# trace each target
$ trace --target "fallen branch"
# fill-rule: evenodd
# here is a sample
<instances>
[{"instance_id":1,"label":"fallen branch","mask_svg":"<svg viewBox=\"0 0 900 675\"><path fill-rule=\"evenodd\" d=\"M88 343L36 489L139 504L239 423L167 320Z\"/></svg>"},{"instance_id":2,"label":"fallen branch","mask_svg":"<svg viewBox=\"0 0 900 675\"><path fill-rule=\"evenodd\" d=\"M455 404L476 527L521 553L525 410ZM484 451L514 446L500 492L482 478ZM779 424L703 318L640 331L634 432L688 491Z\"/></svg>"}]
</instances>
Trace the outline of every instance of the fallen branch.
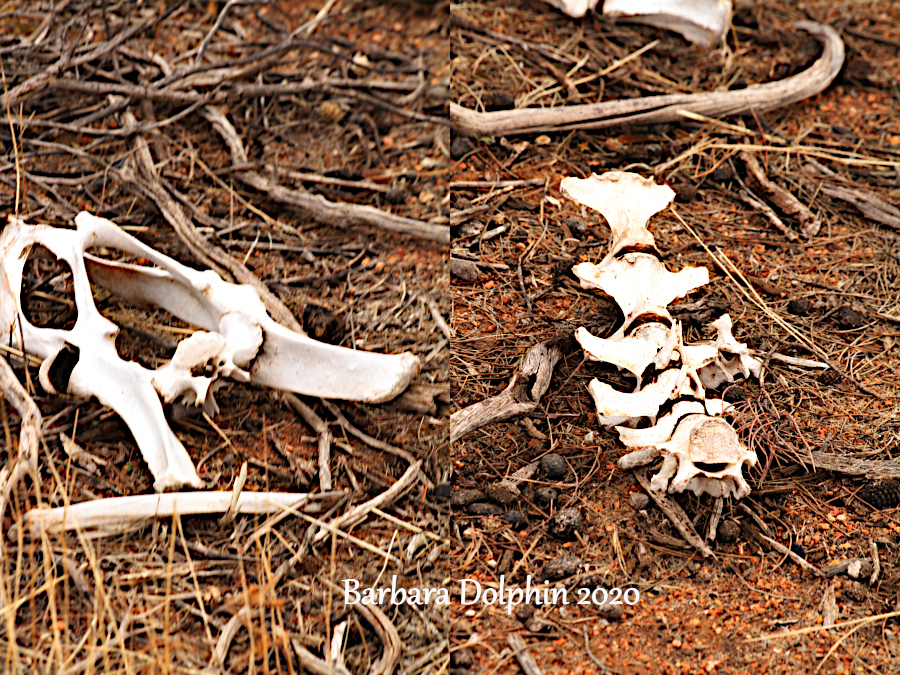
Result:
<instances>
[{"instance_id":1,"label":"fallen branch","mask_svg":"<svg viewBox=\"0 0 900 675\"><path fill-rule=\"evenodd\" d=\"M133 160L137 171L119 169L125 179L134 184L155 203L164 217L195 257L225 278L229 276L239 283L251 285L259 294L272 318L282 325L296 332L303 332L299 323L282 301L252 272L246 266L206 241L199 233L182 207L164 187L158 179L147 142L142 136L135 136ZM130 111L122 115L126 128L135 127L138 121Z\"/></svg>"},{"instance_id":2,"label":"fallen branch","mask_svg":"<svg viewBox=\"0 0 900 675\"><path fill-rule=\"evenodd\" d=\"M380 509L394 502L408 491L422 475L420 469L422 461L416 461L406 471L392 486L375 497L355 507L346 513L330 522L327 527L322 527L312 538L312 543L315 544L325 539L332 531L351 527L361 522L376 508Z\"/></svg>"},{"instance_id":3,"label":"fallen branch","mask_svg":"<svg viewBox=\"0 0 900 675\"><path fill-rule=\"evenodd\" d=\"M839 186L825 184L821 184L821 191L827 195L846 202L854 206L866 217L894 229L900 229L900 209L885 201L869 190L864 190L850 185L848 181L817 161L807 158L806 167L811 169L820 174L827 176L844 184Z\"/></svg>"},{"instance_id":4,"label":"fallen branch","mask_svg":"<svg viewBox=\"0 0 900 675\"><path fill-rule=\"evenodd\" d=\"M834 575L824 573L820 568L810 563L804 558L789 548L770 537L764 535L761 533L757 536L774 549L783 555L787 555L790 559L802 568L815 576L820 577L832 576Z\"/></svg>"},{"instance_id":5,"label":"fallen branch","mask_svg":"<svg viewBox=\"0 0 900 675\"><path fill-rule=\"evenodd\" d=\"M4 467L0 472L0 519L2 519L12 491L22 478L37 467L39 447L41 438L42 416L37 406L17 378L5 358L0 357L0 393L5 401L9 402L21 417L18 450L11 467ZM0 552L2 552L2 537L0 537ZM12 448L8 448L8 454L12 456Z\"/></svg>"},{"instance_id":6,"label":"fallen branch","mask_svg":"<svg viewBox=\"0 0 900 675\"><path fill-rule=\"evenodd\" d=\"M522 669L528 675L543 675L542 671L537 664L533 656L532 656L524 639L520 633L512 633L507 636L507 642L513 650L514 654Z\"/></svg>"},{"instance_id":7,"label":"fallen branch","mask_svg":"<svg viewBox=\"0 0 900 675\"><path fill-rule=\"evenodd\" d=\"M572 344L572 335L564 332L549 340L535 344L527 351L505 390L501 393L488 399L471 405L452 414L450 422L450 442L453 443L466 434L480 427L533 411L549 387L555 366Z\"/></svg>"},{"instance_id":8,"label":"fallen branch","mask_svg":"<svg viewBox=\"0 0 900 675\"><path fill-rule=\"evenodd\" d=\"M675 501L670 499L665 493L652 490L645 466L634 469L634 474L642 487L660 508L683 538L705 557L714 556L713 552L700 536L683 510Z\"/></svg>"},{"instance_id":9,"label":"fallen branch","mask_svg":"<svg viewBox=\"0 0 900 675\"><path fill-rule=\"evenodd\" d=\"M285 394L285 401L292 408L311 426L318 436L318 468L320 488L324 490L331 490L332 478L330 468L330 452L332 437L328 424L296 396L292 394Z\"/></svg>"},{"instance_id":10,"label":"fallen branch","mask_svg":"<svg viewBox=\"0 0 900 675\"><path fill-rule=\"evenodd\" d=\"M809 208L788 190L770 180L762 166L754 155L748 152L741 152L740 156L748 170L754 178L770 196L773 202L785 213L789 215L796 215L800 221L801 231L806 237L813 237L818 233L821 226L821 220L811 212Z\"/></svg>"},{"instance_id":11,"label":"fallen branch","mask_svg":"<svg viewBox=\"0 0 900 675\"><path fill-rule=\"evenodd\" d=\"M338 227L346 227L350 225L366 225L446 244L450 243L450 231L446 226L427 223L391 214L370 206L331 202L321 196L298 190L290 189L275 183L253 170L248 169L236 172L236 176L243 182L277 201L299 208L317 221ZM237 166L247 166L249 161L242 142L235 129L222 112L212 106L206 106L200 111L204 118L208 120L222 137L229 149L233 163Z\"/></svg>"},{"instance_id":12,"label":"fallen branch","mask_svg":"<svg viewBox=\"0 0 900 675\"><path fill-rule=\"evenodd\" d=\"M824 43L822 56L806 71L777 82L752 85L739 90L698 94L675 94L589 104L547 108L530 108L483 113L467 109L456 103L450 103L450 118L462 132L484 137L577 129L598 129L621 125L645 125L681 121L683 111L714 117L754 112L758 114L799 102L823 91L834 79L843 65L845 51L843 41L831 26L801 20L793 26L811 33Z\"/></svg>"},{"instance_id":13,"label":"fallen branch","mask_svg":"<svg viewBox=\"0 0 900 675\"><path fill-rule=\"evenodd\" d=\"M812 458L816 469L822 469L848 475L863 476L874 481L900 478L900 459L884 460L870 460L831 454L820 451L812 451Z\"/></svg>"}]
</instances>

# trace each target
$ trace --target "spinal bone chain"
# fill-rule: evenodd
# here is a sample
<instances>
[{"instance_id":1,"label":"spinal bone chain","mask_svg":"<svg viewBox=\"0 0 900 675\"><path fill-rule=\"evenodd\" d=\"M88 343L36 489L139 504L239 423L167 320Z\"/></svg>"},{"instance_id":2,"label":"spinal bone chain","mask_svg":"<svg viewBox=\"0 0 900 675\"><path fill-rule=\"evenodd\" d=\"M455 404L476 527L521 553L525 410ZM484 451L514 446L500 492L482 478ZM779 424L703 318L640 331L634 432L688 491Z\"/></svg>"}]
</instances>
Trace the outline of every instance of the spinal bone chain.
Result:
<instances>
[{"instance_id":1,"label":"spinal bone chain","mask_svg":"<svg viewBox=\"0 0 900 675\"><path fill-rule=\"evenodd\" d=\"M680 323L666 309L671 302L710 282L706 267L688 267L673 273L662 264L653 236L646 227L649 218L669 205L676 194L669 187L632 173L613 171L583 179L568 177L561 181L562 194L603 214L612 229L612 247L600 264L580 263L572 269L584 288L597 289L615 300L624 315L624 323L608 338L598 338L582 327L576 331L576 337L589 359L613 364L637 378L633 392L622 392L594 378L589 386L602 426L615 427L623 444L632 451L617 460L622 469L649 464L662 456L662 465L650 483L655 491L707 493L717 498L732 495L739 500L751 491L741 472L745 464L756 465L758 456L741 443L734 428L721 416L732 407L721 399L706 398L706 391L738 377L760 376L761 363L749 354L746 344L734 340L730 315L724 314L710 325L717 330L717 339L685 344ZM635 428L645 419L651 426Z\"/></svg>"}]
</instances>

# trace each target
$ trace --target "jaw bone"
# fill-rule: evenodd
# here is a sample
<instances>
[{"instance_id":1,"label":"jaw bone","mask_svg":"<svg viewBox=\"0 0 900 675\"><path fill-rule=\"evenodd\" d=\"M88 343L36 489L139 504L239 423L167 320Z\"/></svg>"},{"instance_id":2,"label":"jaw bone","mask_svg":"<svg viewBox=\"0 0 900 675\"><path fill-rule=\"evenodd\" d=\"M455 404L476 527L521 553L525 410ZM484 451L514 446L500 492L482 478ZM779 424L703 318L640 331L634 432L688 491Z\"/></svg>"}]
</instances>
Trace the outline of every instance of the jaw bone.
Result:
<instances>
[{"instance_id":1,"label":"jaw bone","mask_svg":"<svg viewBox=\"0 0 900 675\"><path fill-rule=\"evenodd\" d=\"M65 385L67 393L83 397L93 396L119 414L131 430L154 477L157 491L188 485L201 488L202 483L187 452L166 423L159 396L169 402L179 397L214 410L211 392L220 377L228 377L314 396L378 402L396 397L419 371L420 361L413 354L386 355L363 352L328 345L281 327L266 314L262 301L252 287L227 283L212 271L195 271L141 243L110 221L82 212L76 218L76 231L26 223L12 218L0 236L0 337L43 360L39 375L43 388L54 393L51 370L64 350L76 359ZM114 348L118 327L99 313L92 299L88 268L98 283L130 300L156 304L203 330L180 343L171 362L154 371L121 359ZM72 330L35 327L24 317L20 299L23 269L30 247L42 244L72 269L77 319ZM93 246L110 247L139 256L159 267L151 268L115 263L84 254ZM212 373L208 376L192 375L199 367Z\"/></svg>"}]
</instances>

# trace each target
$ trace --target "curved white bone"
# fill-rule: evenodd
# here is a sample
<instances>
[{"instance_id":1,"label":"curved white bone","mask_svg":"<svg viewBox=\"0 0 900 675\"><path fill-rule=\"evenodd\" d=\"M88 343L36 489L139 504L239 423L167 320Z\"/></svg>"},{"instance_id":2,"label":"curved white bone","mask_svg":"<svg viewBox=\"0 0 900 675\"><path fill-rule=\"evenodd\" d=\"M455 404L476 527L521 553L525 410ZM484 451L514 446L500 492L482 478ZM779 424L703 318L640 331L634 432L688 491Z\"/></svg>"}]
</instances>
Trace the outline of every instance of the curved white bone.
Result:
<instances>
[{"instance_id":1,"label":"curved white bone","mask_svg":"<svg viewBox=\"0 0 900 675\"><path fill-rule=\"evenodd\" d=\"M153 373L138 364L120 360L114 344L119 329L99 313L94 304L82 254L85 249L96 243L96 232L82 228L72 231L41 225L30 226L12 218L0 236L0 263L10 295L2 299L2 304L11 303L17 313L0 328L4 339L18 344L21 349L44 360L38 375L46 391L54 392L48 374L53 361L68 344L78 350L78 361L69 376L67 392L84 397L95 396L103 404L115 410L129 427L155 479L154 488L158 491L183 485L201 487L202 483L186 450L168 426L157 394L152 383ZM72 330L34 327L25 317L21 310L19 294L11 290L20 288L28 250L35 244L43 245L72 268L77 318Z\"/></svg>"},{"instance_id":2,"label":"curved white bone","mask_svg":"<svg viewBox=\"0 0 900 675\"><path fill-rule=\"evenodd\" d=\"M731 0L606 0L603 7L603 14L607 16L622 17L630 21L652 25L678 32L693 43L709 47L722 40L731 23L733 9Z\"/></svg>"},{"instance_id":3,"label":"curved white bone","mask_svg":"<svg viewBox=\"0 0 900 675\"><path fill-rule=\"evenodd\" d=\"M392 355L353 350L322 343L283 327L268 316L253 288L228 283L217 276L198 279L197 285L183 282L169 271L109 261L86 255L85 259L93 279L100 285L132 302L158 305L183 320L206 330L219 331L229 340L247 332L241 343L252 344L254 331L261 329L264 336L258 355L254 350L255 360L233 357L242 368L249 364L249 376L252 383L311 396L376 403L393 399L403 391L420 369L419 358L409 353ZM187 270L188 274L207 275L212 273ZM201 281L208 283L196 290Z\"/></svg>"},{"instance_id":4,"label":"curved white bone","mask_svg":"<svg viewBox=\"0 0 900 675\"><path fill-rule=\"evenodd\" d=\"M599 338L591 334L587 329L580 327L575 331L575 337L584 350L586 355L590 360L607 362L629 371L640 381L641 375L651 363L655 362L661 351L670 341L671 329L662 324L653 322L639 326L633 334L620 340ZM663 365L668 363L668 358Z\"/></svg>"},{"instance_id":5,"label":"curved white bone","mask_svg":"<svg viewBox=\"0 0 900 675\"><path fill-rule=\"evenodd\" d=\"M669 399L681 375L680 369L674 368L662 372L654 382L645 386L639 391L631 393L617 391L607 384L595 379L590 382L588 387L597 408L600 423L605 426L619 425L628 422L635 422L642 417L655 418L661 405Z\"/></svg>"}]
</instances>

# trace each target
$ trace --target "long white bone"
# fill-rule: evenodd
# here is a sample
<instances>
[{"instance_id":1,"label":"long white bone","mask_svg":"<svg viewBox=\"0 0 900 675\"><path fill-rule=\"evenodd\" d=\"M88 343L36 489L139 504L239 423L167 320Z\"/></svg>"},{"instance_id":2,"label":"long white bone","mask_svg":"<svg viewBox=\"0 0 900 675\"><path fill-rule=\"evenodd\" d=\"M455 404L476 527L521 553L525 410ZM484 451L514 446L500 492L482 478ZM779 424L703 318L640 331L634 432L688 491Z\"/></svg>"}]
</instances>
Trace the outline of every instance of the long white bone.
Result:
<instances>
[{"instance_id":1,"label":"long white bone","mask_svg":"<svg viewBox=\"0 0 900 675\"><path fill-rule=\"evenodd\" d=\"M82 212L76 218L76 231L41 225L28 225L12 217L0 237L0 336L43 360L38 376L47 391L55 391L48 372L63 349L77 350L77 361L68 380L67 392L84 397L93 396L119 413L131 430L154 477L157 491L186 485L200 487L202 483L184 447L168 427L157 392L168 402L180 396L215 411L210 392L222 376L310 395L374 402L388 400L399 394L419 370L419 359L412 354L382 355L331 346L281 327L266 314L262 301L252 287L227 283L212 271L195 271L141 243L110 221ZM187 322L205 329L180 343L172 361L155 372L119 358L115 348L116 325L101 316L93 303L86 263L95 281L130 300L157 304ZM78 318L72 330L35 327L23 315L19 294L27 252L34 245L43 245L71 267ZM159 267L151 268L112 262L84 254L95 246L114 248L146 259ZM210 376L191 375L192 368L206 366Z\"/></svg>"}]
</instances>

